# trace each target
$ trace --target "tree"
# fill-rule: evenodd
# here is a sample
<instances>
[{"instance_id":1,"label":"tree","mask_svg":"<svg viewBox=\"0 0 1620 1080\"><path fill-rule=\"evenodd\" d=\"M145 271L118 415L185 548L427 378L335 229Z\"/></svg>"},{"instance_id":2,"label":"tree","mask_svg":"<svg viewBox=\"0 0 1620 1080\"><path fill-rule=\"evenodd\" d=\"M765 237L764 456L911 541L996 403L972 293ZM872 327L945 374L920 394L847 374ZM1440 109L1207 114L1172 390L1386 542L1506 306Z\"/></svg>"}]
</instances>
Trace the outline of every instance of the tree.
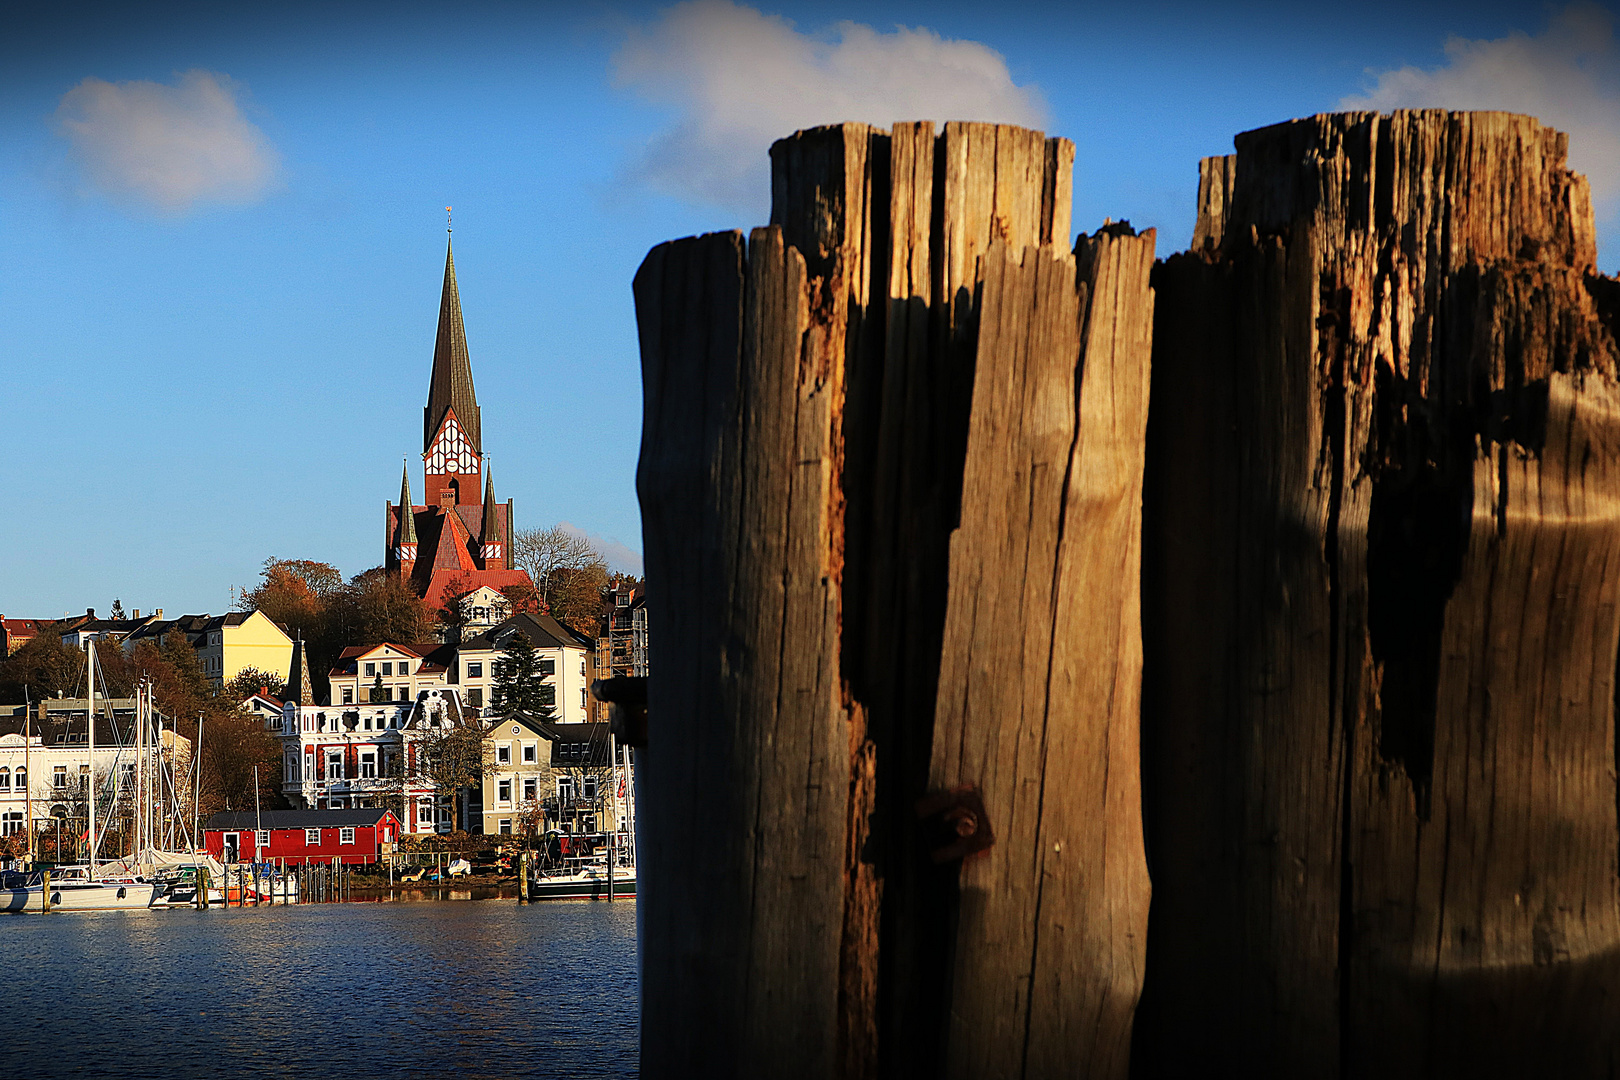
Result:
<instances>
[{"instance_id":1,"label":"tree","mask_svg":"<svg viewBox=\"0 0 1620 1080\"><path fill-rule=\"evenodd\" d=\"M110 614L110 618L114 620L124 620L126 616L120 599L116 598L113 602Z\"/></svg>"},{"instance_id":2,"label":"tree","mask_svg":"<svg viewBox=\"0 0 1620 1080\"><path fill-rule=\"evenodd\" d=\"M285 691L285 681L283 677L249 666L240 670L236 676L225 685L222 696L235 701L242 701L264 690L279 699Z\"/></svg>"},{"instance_id":3,"label":"tree","mask_svg":"<svg viewBox=\"0 0 1620 1080\"><path fill-rule=\"evenodd\" d=\"M19 704L27 700L38 701L48 697L73 695L82 682L84 666L84 653L62 643L55 627L41 627L36 635L0 664L0 701Z\"/></svg>"},{"instance_id":4,"label":"tree","mask_svg":"<svg viewBox=\"0 0 1620 1080\"><path fill-rule=\"evenodd\" d=\"M551 719L556 689L548 683L548 676L541 671L540 660L532 644L520 630L509 634L502 650L501 658L496 661L491 697L492 710L499 713L521 711L543 719Z\"/></svg>"},{"instance_id":5,"label":"tree","mask_svg":"<svg viewBox=\"0 0 1620 1080\"><path fill-rule=\"evenodd\" d=\"M426 604L402 579L387 573L383 567L376 567L356 575L346 586L331 595L328 602L328 623L343 639L342 644L369 644L387 641L402 643L422 642L431 639L433 618Z\"/></svg>"},{"instance_id":6,"label":"tree","mask_svg":"<svg viewBox=\"0 0 1620 1080\"><path fill-rule=\"evenodd\" d=\"M417 744L421 772L432 782L437 800L448 802L452 808L453 829L462 830L460 793L481 779L483 764L484 742L482 729L476 723L462 723L424 730Z\"/></svg>"},{"instance_id":7,"label":"tree","mask_svg":"<svg viewBox=\"0 0 1620 1080\"><path fill-rule=\"evenodd\" d=\"M240 611L260 611L273 621L308 639L321 637L328 600L344 585L341 572L330 564L308 560L280 559L272 557L265 561L260 584L251 589L244 588L236 605Z\"/></svg>"},{"instance_id":8,"label":"tree","mask_svg":"<svg viewBox=\"0 0 1620 1080\"><path fill-rule=\"evenodd\" d=\"M547 609L555 617L582 632L591 633L595 628L601 591L608 579L607 565L602 555L588 539L561 526L548 529L519 530L514 535L514 564L527 572Z\"/></svg>"},{"instance_id":9,"label":"tree","mask_svg":"<svg viewBox=\"0 0 1620 1080\"><path fill-rule=\"evenodd\" d=\"M201 774L201 797L199 811L204 816L216 809L252 809L255 803L255 791L264 809L281 809L287 804L281 790L282 758L281 741L267 730L261 719L238 711L211 711L205 722L200 762ZM255 785L255 766L257 770L257 789Z\"/></svg>"}]
</instances>

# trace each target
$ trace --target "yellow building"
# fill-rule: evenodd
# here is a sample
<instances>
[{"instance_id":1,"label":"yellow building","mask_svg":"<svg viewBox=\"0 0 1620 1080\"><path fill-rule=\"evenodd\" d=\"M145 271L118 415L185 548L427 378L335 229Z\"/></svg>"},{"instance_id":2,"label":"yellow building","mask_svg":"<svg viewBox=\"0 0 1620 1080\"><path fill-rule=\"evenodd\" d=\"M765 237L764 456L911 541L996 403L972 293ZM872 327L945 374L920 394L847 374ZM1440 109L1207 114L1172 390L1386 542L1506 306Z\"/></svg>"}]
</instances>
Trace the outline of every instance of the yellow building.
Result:
<instances>
[{"instance_id":1,"label":"yellow building","mask_svg":"<svg viewBox=\"0 0 1620 1080\"><path fill-rule=\"evenodd\" d=\"M195 644L198 659L213 686L218 689L248 668L284 677L290 669L293 656L293 641L278 625L262 613L256 611L251 613L234 612L208 620L202 639Z\"/></svg>"}]
</instances>

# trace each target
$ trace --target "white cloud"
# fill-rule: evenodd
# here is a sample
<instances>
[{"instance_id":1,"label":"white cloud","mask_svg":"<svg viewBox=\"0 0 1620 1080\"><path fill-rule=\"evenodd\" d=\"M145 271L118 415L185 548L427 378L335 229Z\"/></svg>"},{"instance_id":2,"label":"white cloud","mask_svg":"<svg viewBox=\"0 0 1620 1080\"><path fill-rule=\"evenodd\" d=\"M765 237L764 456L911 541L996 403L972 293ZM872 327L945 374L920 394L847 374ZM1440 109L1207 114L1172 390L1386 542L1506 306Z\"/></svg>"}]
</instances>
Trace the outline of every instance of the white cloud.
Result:
<instances>
[{"instance_id":1,"label":"white cloud","mask_svg":"<svg viewBox=\"0 0 1620 1080\"><path fill-rule=\"evenodd\" d=\"M633 30L614 58L615 81L657 105L674 108L674 124L652 141L633 168L634 178L677 197L754 212L768 202L768 147L773 141L804 127L858 120L884 126L907 120L984 120L1043 127L1047 112L1037 89L1014 84L1003 57L982 43L944 39L928 29L899 27L887 33L854 22L840 22L826 35L798 32L789 20L724 0L688 0L665 10L654 24Z\"/></svg>"},{"instance_id":2,"label":"white cloud","mask_svg":"<svg viewBox=\"0 0 1620 1080\"><path fill-rule=\"evenodd\" d=\"M1530 114L1570 135L1570 165L1590 179L1594 200L1607 213L1613 211L1620 192L1620 52L1616 51L1611 13L1594 3L1578 2L1561 9L1541 34L1531 35L1517 31L1496 40L1474 40L1452 37L1445 42L1446 65L1433 69L1407 67L1375 74L1375 83L1366 94L1344 98L1340 107L1350 109L1436 108L1509 111Z\"/></svg>"},{"instance_id":3,"label":"white cloud","mask_svg":"<svg viewBox=\"0 0 1620 1080\"><path fill-rule=\"evenodd\" d=\"M96 189L113 197L141 202L169 214L180 214L200 203L242 205L256 201L279 185L279 154L262 132L245 118L239 106L237 88L228 77L194 69L179 76L176 86L144 81L112 83L90 76L63 96L55 115L59 129L70 141L86 180Z\"/></svg>"},{"instance_id":4,"label":"white cloud","mask_svg":"<svg viewBox=\"0 0 1620 1080\"><path fill-rule=\"evenodd\" d=\"M610 570L640 576L644 574L643 555L618 540L590 533L566 521L560 521L556 527L562 531L584 539L592 545L608 565Z\"/></svg>"}]
</instances>

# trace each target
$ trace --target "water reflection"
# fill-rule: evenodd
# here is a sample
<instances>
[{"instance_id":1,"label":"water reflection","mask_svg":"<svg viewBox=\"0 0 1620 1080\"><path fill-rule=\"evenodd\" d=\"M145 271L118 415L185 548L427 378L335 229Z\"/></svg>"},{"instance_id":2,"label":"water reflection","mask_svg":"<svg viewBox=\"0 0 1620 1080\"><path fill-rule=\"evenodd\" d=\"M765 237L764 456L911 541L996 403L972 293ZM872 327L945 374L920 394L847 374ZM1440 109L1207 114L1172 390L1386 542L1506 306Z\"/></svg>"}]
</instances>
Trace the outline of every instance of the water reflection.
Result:
<instances>
[{"instance_id":1,"label":"water reflection","mask_svg":"<svg viewBox=\"0 0 1620 1080\"><path fill-rule=\"evenodd\" d=\"M242 911L110 912L0 918L0 956L19 986L49 987L49 993L9 993L0 1012L0 1042L20 1071L41 1077L74 1073L112 1077L202 1077L349 1073L354 1076L627 1077L636 1075L635 904L556 902L519 907L513 900L429 903L403 889L396 902L307 905Z\"/></svg>"}]
</instances>

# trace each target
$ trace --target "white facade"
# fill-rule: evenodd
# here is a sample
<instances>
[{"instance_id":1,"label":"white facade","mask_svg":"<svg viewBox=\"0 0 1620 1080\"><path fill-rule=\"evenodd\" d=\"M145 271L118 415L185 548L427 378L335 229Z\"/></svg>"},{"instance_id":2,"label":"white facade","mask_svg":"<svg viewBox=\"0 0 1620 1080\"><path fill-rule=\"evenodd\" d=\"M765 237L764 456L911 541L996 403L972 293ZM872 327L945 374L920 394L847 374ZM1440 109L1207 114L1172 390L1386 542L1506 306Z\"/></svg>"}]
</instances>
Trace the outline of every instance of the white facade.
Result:
<instances>
[{"instance_id":1,"label":"white facade","mask_svg":"<svg viewBox=\"0 0 1620 1080\"><path fill-rule=\"evenodd\" d=\"M536 647L535 652L542 671L549 675L549 684L554 687L554 722L584 722L588 720L588 700L587 651L585 647L564 646L560 647ZM456 682L462 693L462 699L468 706L488 710L492 705L492 693L495 682L495 665L501 657L500 648L478 648L475 640L458 648L456 658Z\"/></svg>"},{"instance_id":2,"label":"white facade","mask_svg":"<svg viewBox=\"0 0 1620 1080\"><path fill-rule=\"evenodd\" d=\"M34 823L48 823L54 816L68 813L78 794L80 778L90 775L89 747L82 730L72 731L69 740L46 745L40 733L27 736L13 731L0 736L0 836L8 836L24 830L30 794L32 798L32 815ZM94 752L95 773L98 784L98 821L105 821L106 780L116 775L119 783L133 785L136 760L134 749L98 744ZM177 775L184 775L190 762L190 741L166 729L161 736L163 763Z\"/></svg>"},{"instance_id":3,"label":"white facade","mask_svg":"<svg viewBox=\"0 0 1620 1080\"><path fill-rule=\"evenodd\" d=\"M329 677L331 702L338 706L371 706L371 692L380 684L390 703L413 703L421 691L443 691L447 686L447 670L443 665L427 662L420 653L407 646L391 643L384 643L362 649L346 649L340 659L345 667L352 662L355 672L333 671Z\"/></svg>"},{"instance_id":4,"label":"white facade","mask_svg":"<svg viewBox=\"0 0 1620 1080\"><path fill-rule=\"evenodd\" d=\"M341 809L380 806L385 798L397 796L403 800L402 825L407 832L424 833L450 829L450 806L436 803L432 782L420 772L417 745L423 732L461 723L461 711L453 689L423 691L419 700L375 705L300 706L291 702L285 704L278 731L283 743L283 791L296 809Z\"/></svg>"}]
</instances>

